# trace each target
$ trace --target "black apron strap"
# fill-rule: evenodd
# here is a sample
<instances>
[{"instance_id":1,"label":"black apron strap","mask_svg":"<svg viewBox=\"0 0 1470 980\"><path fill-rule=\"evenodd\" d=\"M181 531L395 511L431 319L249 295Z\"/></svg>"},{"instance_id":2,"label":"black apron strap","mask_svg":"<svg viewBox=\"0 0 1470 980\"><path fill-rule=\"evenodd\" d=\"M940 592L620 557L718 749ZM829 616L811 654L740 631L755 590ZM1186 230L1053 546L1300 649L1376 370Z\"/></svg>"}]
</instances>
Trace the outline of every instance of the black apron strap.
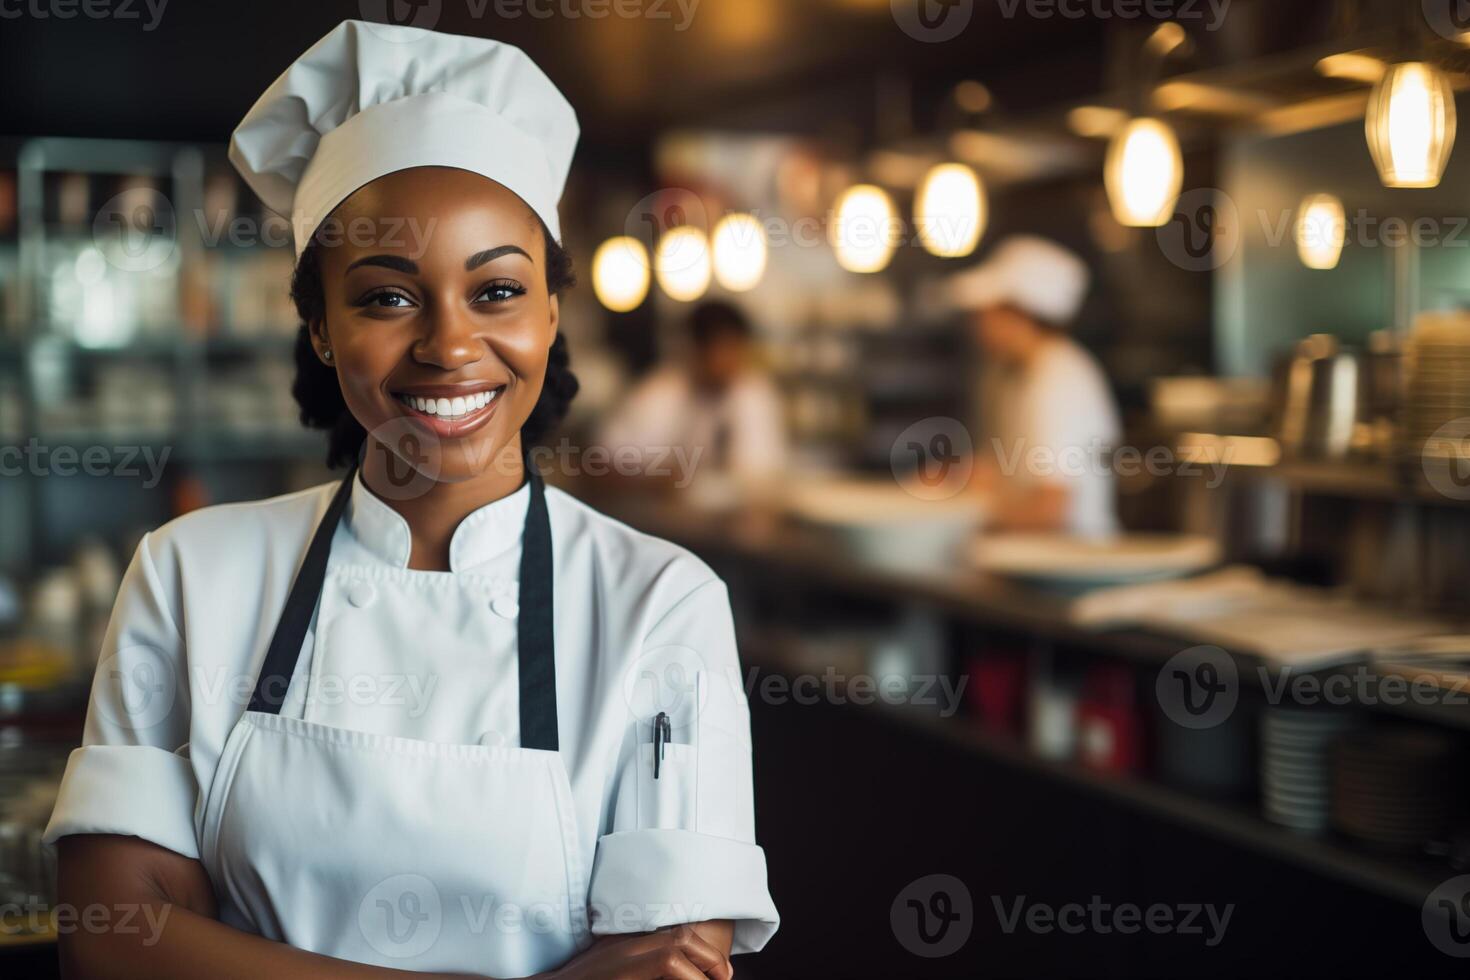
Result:
<instances>
[{"instance_id":1,"label":"black apron strap","mask_svg":"<svg viewBox=\"0 0 1470 980\"><path fill-rule=\"evenodd\" d=\"M518 642L519 704L522 748L559 750L559 729L557 712L553 605L554 577L551 533L542 477L528 458L524 464L530 491L522 543L519 589Z\"/></svg>"},{"instance_id":2,"label":"black apron strap","mask_svg":"<svg viewBox=\"0 0 1470 980\"><path fill-rule=\"evenodd\" d=\"M551 535L543 481L528 459L524 465L530 493L522 540L518 627L519 700L522 747L556 751L560 748L556 695L553 612L554 578ZM346 475L315 532L275 630L248 710L278 715L284 700L324 583L332 538L350 497L356 466Z\"/></svg>"},{"instance_id":3,"label":"black apron strap","mask_svg":"<svg viewBox=\"0 0 1470 980\"><path fill-rule=\"evenodd\" d=\"M250 711L278 714L283 703L308 629L324 583L332 539L350 495L356 469L355 464L347 472L312 538L306 556L294 582L268 648L249 706Z\"/></svg>"}]
</instances>

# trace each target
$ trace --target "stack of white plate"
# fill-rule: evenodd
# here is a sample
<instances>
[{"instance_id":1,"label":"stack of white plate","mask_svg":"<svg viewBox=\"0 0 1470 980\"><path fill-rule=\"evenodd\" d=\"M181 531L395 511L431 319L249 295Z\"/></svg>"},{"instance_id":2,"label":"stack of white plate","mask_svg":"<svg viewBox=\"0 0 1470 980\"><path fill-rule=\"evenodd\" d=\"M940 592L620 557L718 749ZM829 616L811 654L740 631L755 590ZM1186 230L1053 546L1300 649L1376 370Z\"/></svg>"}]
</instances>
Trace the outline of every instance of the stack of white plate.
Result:
<instances>
[{"instance_id":1,"label":"stack of white plate","mask_svg":"<svg viewBox=\"0 0 1470 980\"><path fill-rule=\"evenodd\" d=\"M1402 437L1405 451L1412 456L1422 455L1428 465L1455 465L1461 463L1470 427L1464 420L1470 417L1470 316L1462 312L1425 312L1416 320L1411 340L1407 346L1409 379Z\"/></svg>"},{"instance_id":2,"label":"stack of white plate","mask_svg":"<svg viewBox=\"0 0 1470 980\"><path fill-rule=\"evenodd\" d=\"M1270 706L1263 714L1261 724L1261 785L1263 812L1266 818L1274 823L1308 833L1323 832L1329 824L1331 809L1329 753L1333 742L1358 725L1357 717L1349 712L1320 708Z\"/></svg>"}]
</instances>

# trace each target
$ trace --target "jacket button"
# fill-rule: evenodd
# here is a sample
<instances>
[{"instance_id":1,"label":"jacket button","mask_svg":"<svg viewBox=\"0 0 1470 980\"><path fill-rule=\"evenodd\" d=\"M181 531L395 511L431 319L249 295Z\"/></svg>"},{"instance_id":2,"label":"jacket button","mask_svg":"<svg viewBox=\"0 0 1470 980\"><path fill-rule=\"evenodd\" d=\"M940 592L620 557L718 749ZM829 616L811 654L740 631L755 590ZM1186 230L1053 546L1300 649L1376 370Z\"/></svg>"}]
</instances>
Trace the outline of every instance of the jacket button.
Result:
<instances>
[{"instance_id":1,"label":"jacket button","mask_svg":"<svg viewBox=\"0 0 1470 980\"><path fill-rule=\"evenodd\" d=\"M516 617L519 611L518 602L513 598L506 596L495 598L491 604L492 611L501 618L512 619Z\"/></svg>"},{"instance_id":2,"label":"jacket button","mask_svg":"<svg viewBox=\"0 0 1470 980\"><path fill-rule=\"evenodd\" d=\"M375 600L376 590L370 582L360 581L351 586L348 593L348 600L354 607L361 608L369 606Z\"/></svg>"}]
</instances>

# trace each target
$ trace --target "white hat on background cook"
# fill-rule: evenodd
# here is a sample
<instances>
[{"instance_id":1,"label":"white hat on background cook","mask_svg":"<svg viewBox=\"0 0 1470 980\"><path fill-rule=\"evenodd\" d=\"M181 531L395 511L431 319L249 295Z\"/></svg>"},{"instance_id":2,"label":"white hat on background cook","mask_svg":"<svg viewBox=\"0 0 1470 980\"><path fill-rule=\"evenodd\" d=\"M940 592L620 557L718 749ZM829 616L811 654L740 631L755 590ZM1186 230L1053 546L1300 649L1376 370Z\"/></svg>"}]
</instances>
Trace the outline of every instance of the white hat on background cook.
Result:
<instances>
[{"instance_id":1,"label":"white hat on background cook","mask_svg":"<svg viewBox=\"0 0 1470 980\"><path fill-rule=\"evenodd\" d=\"M545 223L554 238L561 239L557 209L580 132L574 111L563 95L534 62L518 48L493 40L349 20L337 26L286 69L251 108L234 132L229 153L232 163L269 208L291 220L298 256L323 220L348 196L376 178L415 166L444 166L482 174L515 192Z\"/></svg>"},{"instance_id":2,"label":"white hat on background cook","mask_svg":"<svg viewBox=\"0 0 1470 980\"><path fill-rule=\"evenodd\" d=\"M1034 236L1014 236L1001 241L987 260L970 269L952 276L949 282L950 299L955 307L966 310L978 310L1005 304L1012 305L1047 323L1064 328L1078 314L1090 284L1090 273L1084 261L1071 251L1049 240Z\"/></svg>"}]
</instances>

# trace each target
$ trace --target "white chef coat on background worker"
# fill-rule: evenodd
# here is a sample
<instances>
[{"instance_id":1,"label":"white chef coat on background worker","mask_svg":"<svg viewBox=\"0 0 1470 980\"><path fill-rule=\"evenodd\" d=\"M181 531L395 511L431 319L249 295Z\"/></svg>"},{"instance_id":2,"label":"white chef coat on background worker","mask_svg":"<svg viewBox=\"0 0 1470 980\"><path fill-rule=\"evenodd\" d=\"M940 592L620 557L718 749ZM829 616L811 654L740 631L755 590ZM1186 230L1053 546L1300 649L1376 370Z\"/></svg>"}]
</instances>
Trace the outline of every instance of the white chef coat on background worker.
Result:
<instances>
[{"instance_id":1,"label":"white chef coat on background worker","mask_svg":"<svg viewBox=\"0 0 1470 980\"><path fill-rule=\"evenodd\" d=\"M1094 356L1063 331L1078 314L1090 284L1090 273L1080 257L1052 242L1032 236L1014 236L998 244L989 260L951 278L951 297L956 306L971 313L1004 303L1049 326L1049 335L1027 364L1012 364L987 356L978 381L979 451L991 458L1014 493L1042 483L1062 487L1068 495L1063 531L1098 538L1118 532L1116 485L1110 455L1122 441L1122 426L1108 380Z\"/></svg>"},{"instance_id":2,"label":"white chef coat on background worker","mask_svg":"<svg viewBox=\"0 0 1470 980\"><path fill-rule=\"evenodd\" d=\"M749 722L726 587L704 563L681 548L637 532L530 478L518 492L474 510L452 534L448 571L410 570L411 532L403 518L356 477L272 500L203 508L144 537L125 576L100 656L81 748L71 754L45 841L73 834L134 835L204 864L226 924L331 956L412 970L519 976L555 969L601 934L641 932L690 921L734 920L733 952L760 950L779 922L766 887L764 852L754 843ZM268 89L235 131L230 158L271 209L292 219L298 256L339 202L379 175L443 165L480 174L512 190L560 237L557 208L578 136L575 113L550 81L521 51L494 41L347 20L311 48ZM671 737L654 776L654 716L668 713Z\"/></svg>"},{"instance_id":3,"label":"white chef coat on background worker","mask_svg":"<svg viewBox=\"0 0 1470 980\"><path fill-rule=\"evenodd\" d=\"M764 480L781 474L789 463L783 403L777 388L765 374L747 369L720 394L700 393L688 370L676 365L658 368L637 385L604 428L599 439L610 448L635 447L649 464L673 466L681 459L698 469L708 467L742 478ZM678 452L678 461L669 459L670 452Z\"/></svg>"}]
</instances>

